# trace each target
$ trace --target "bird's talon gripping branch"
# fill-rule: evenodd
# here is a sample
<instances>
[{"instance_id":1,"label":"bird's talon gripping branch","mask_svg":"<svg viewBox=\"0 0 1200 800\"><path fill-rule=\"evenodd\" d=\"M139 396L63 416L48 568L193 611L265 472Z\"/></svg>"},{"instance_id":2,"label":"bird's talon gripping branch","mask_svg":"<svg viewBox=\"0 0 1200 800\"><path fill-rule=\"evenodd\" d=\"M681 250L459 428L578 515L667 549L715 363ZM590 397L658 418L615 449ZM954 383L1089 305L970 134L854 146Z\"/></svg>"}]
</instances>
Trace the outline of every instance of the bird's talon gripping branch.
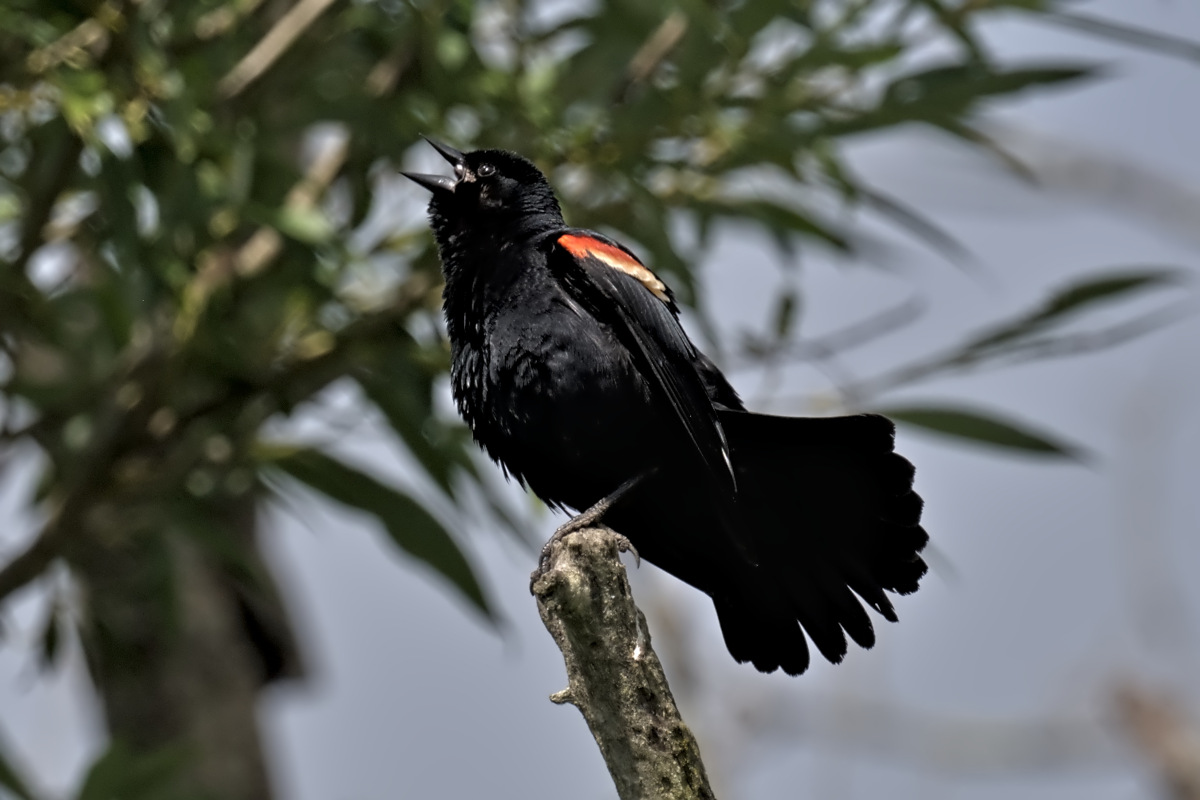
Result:
<instances>
[{"instance_id":1,"label":"bird's talon gripping branch","mask_svg":"<svg viewBox=\"0 0 1200 800\"><path fill-rule=\"evenodd\" d=\"M653 471L647 471L627 480L615 490L595 503L589 508L573 517L557 529L543 546L539 558L538 565L531 575L530 587L532 594L534 584L549 570L551 555L554 545L573 533L598 525L606 513ZM619 551L632 553L640 567L640 556L629 540L621 534L617 534Z\"/></svg>"},{"instance_id":2,"label":"bird's talon gripping branch","mask_svg":"<svg viewBox=\"0 0 1200 800\"><path fill-rule=\"evenodd\" d=\"M641 557L639 553L632 543L628 538L621 534L614 532L617 542L618 551L622 553L628 553L632 555L636 566L640 568L641 564Z\"/></svg>"}]
</instances>

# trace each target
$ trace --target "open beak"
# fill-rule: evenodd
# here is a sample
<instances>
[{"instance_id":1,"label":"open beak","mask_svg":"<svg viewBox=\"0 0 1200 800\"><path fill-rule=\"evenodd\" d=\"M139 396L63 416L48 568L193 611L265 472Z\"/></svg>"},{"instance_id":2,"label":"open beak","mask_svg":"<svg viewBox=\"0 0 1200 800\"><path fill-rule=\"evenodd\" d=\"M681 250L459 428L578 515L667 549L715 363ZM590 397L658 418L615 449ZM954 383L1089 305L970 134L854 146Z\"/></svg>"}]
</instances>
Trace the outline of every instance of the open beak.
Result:
<instances>
[{"instance_id":1,"label":"open beak","mask_svg":"<svg viewBox=\"0 0 1200 800\"><path fill-rule=\"evenodd\" d=\"M428 138L429 137L421 136L449 163L457 167L465 162L465 157L463 153L447 145Z\"/></svg>"},{"instance_id":2,"label":"open beak","mask_svg":"<svg viewBox=\"0 0 1200 800\"><path fill-rule=\"evenodd\" d=\"M444 192L453 193L457 184L457 179L452 177L438 175L401 172L401 174L421 186L435 193Z\"/></svg>"},{"instance_id":3,"label":"open beak","mask_svg":"<svg viewBox=\"0 0 1200 800\"><path fill-rule=\"evenodd\" d=\"M455 166L456 177L403 172L401 174L423 187L436 194L441 193L453 193L464 168L465 164L465 157L463 153L449 146L422 136L447 162Z\"/></svg>"}]
</instances>

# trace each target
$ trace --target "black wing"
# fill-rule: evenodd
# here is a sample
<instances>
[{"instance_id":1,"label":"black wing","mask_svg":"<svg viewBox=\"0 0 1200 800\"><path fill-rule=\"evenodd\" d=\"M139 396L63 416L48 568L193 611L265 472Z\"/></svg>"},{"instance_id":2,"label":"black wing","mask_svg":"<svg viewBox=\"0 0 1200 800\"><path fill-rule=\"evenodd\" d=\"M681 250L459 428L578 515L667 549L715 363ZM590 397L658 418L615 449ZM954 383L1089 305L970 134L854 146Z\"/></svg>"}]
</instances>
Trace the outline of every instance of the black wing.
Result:
<instances>
[{"instance_id":1,"label":"black wing","mask_svg":"<svg viewBox=\"0 0 1200 800\"><path fill-rule=\"evenodd\" d=\"M695 365L702 358L678 322L671 293L659 279L624 248L597 234L580 230L559 236L554 245L551 267L557 267L564 286L597 317L613 324L656 393L667 403L716 488L732 504L737 489L728 443L704 382Z\"/></svg>"}]
</instances>

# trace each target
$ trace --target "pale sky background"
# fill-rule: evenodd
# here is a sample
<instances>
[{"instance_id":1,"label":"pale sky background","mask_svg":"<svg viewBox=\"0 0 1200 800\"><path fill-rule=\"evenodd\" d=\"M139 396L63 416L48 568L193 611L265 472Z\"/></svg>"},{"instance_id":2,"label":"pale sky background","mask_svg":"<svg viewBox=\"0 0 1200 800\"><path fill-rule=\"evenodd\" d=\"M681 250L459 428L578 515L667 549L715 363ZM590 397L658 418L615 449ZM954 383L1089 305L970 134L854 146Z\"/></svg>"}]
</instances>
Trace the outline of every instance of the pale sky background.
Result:
<instances>
[{"instance_id":1,"label":"pale sky background","mask_svg":"<svg viewBox=\"0 0 1200 800\"><path fill-rule=\"evenodd\" d=\"M1193 312L1164 330L1109 352L930 381L880 398L882 403L949 402L992 409L1085 446L1094 456L1088 465L1010 456L901 428L897 448L915 463L934 547L934 570L919 593L896 603L902 622L881 628L873 651L854 650L838 668L820 662L800 679L761 675L727 656L708 599L646 565L634 575L635 595L651 615L651 629L722 798L857 798L1121 800L1156 797L1155 777L1119 735L1111 693L1124 680L1167 692L1200 723L1200 535L1200 318L1194 282L1150 297L1129 310L1182 305ZM339 510L303 498L266 521L270 552L301 631L312 674L308 683L275 689L263 700L263 723L281 800L383 800L389 798L615 798L615 791L580 714L546 699L566 684L560 655L542 627L527 588L533 555L478 525L470 533L471 556L507 623L496 635L427 572L396 555L379 533ZM847 356L845 366L862 377L908 362L1034 304L1052 289L1099 267L1177 265L1193 277L1200 262L1200 66L1066 32L1013 23L992 27L990 37L1005 56L1092 60L1109 66L1107 79L993 106L1000 137L1044 175L1040 189L1024 185L980 154L920 130L856 141L850 150L860 174L934 218L973 252L975 268L957 268L890 226L867 217L861 229L889 246L872 250L872 265L841 263L822 252L804 251L791 278L804 290L803 332L816 336L916 295L928 310L917 323ZM0 732L48 790L62 792L101 746L77 651L52 675L38 675L32 653L37 598L25 597L0 652ZM703 266L712 312L727 332L760 326L782 277L771 245L732 229L724 233ZM1112 0L1081 5L1081 10L1200 41L1200 4L1190 0ZM367 420L340 444L339 452L406 480L407 469L374 420ZM757 373L732 374L742 393L775 411L805 411L792 399L829 390L820 373L797 367L773 398L759 398ZM28 487L28 471L14 470L0 487L5 550L33 524L16 510ZM562 519L544 514L535 522L541 537Z\"/></svg>"}]
</instances>

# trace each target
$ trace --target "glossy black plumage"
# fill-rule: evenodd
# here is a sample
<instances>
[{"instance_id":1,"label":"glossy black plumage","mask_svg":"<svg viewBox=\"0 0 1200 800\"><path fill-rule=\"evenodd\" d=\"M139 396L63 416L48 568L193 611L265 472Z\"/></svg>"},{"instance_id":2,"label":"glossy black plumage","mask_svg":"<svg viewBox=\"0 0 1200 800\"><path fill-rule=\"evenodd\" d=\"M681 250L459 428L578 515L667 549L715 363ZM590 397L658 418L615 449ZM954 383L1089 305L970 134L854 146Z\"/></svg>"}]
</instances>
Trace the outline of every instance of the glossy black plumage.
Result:
<instances>
[{"instance_id":1,"label":"glossy black plumage","mask_svg":"<svg viewBox=\"0 0 1200 800\"><path fill-rule=\"evenodd\" d=\"M884 417L790 418L749 413L715 365L694 347L681 327L669 290L623 246L599 234L566 227L550 185L532 163L510 152L486 150L465 154L434 144L455 170L455 176L408 175L434 193L429 209L446 279L444 306L452 353L452 388L458 408L485 451L550 505L584 510L639 473L654 471L605 515L605 523L630 539L642 557L712 596L730 654L765 671L803 672L810 660L803 630L827 660L839 662L846 652L846 635L865 648L875 643L872 623L860 600L891 621L896 617L886 592L913 592L926 568L919 554L928 539L919 522L922 502L912 490L913 467L893 450L893 426Z\"/></svg>"}]
</instances>

